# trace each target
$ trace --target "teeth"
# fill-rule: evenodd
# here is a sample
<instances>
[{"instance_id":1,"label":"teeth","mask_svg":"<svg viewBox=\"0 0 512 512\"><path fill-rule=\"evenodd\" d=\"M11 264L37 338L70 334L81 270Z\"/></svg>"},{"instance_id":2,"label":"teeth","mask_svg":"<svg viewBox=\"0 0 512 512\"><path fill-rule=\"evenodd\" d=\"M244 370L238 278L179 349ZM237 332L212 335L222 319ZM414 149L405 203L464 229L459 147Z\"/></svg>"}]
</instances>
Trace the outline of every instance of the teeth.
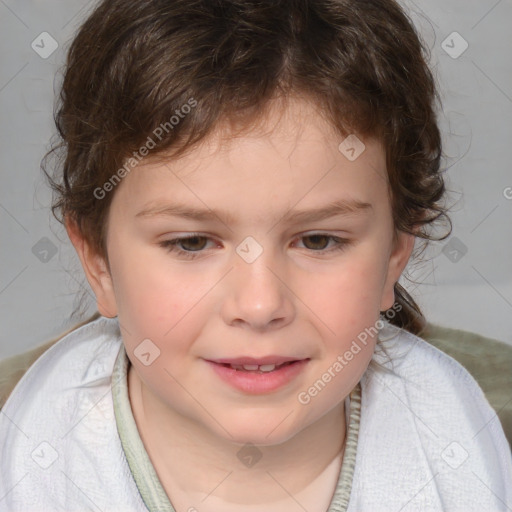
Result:
<instances>
[{"instance_id":1,"label":"teeth","mask_svg":"<svg viewBox=\"0 0 512 512\"><path fill-rule=\"evenodd\" d=\"M260 365L251 364L247 364L245 365L230 365L233 369L241 371L245 370L246 371L251 371L270 372L276 369L276 365L274 364Z\"/></svg>"},{"instance_id":2,"label":"teeth","mask_svg":"<svg viewBox=\"0 0 512 512\"><path fill-rule=\"evenodd\" d=\"M246 365L242 365L245 370L258 370L258 365L252 365L248 364Z\"/></svg>"}]
</instances>

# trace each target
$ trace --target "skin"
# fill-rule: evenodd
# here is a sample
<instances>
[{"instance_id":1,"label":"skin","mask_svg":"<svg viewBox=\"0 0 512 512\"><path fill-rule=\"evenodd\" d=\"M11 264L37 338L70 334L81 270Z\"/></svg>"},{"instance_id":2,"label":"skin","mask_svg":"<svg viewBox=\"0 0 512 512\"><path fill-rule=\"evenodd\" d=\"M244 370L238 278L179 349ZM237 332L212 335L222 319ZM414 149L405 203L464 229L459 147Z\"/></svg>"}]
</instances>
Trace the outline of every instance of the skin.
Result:
<instances>
[{"instance_id":1,"label":"skin","mask_svg":"<svg viewBox=\"0 0 512 512\"><path fill-rule=\"evenodd\" d=\"M116 188L109 213L107 235L108 267L101 256L94 253L73 223L66 226L96 297L101 315L119 318L125 347L132 364L128 376L130 402L141 438L163 485L177 511L286 510L326 511L338 480L345 436L344 400L364 374L377 342L373 338L306 406L297 401L299 393L308 389L349 347L361 332L375 324L381 312L394 305L394 285L409 260L415 237L400 231L395 239L383 146L377 140L361 138L367 149L353 162L337 149L343 138L330 127L313 105L299 98L269 109L259 125L234 138L220 129L183 157L164 163L141 162ZM311 359L299 376L278 391L252 396L229 386L214 373L204 359L275 354ZM289 210L317 208L337 199L358 199L373 205L366 213L338 216L319 221L286 224L280 220ZM156 201L168 204L178 201L197 208L226 209L235 217L228 224L215 217L205 222L168 216L136 217L137 213ZM204 237L177 246L198 256L188 260L158 243L196 233ZM255 239L264 252L249 264L235 250L248 235ZM161 354L147 367L133 353L142 340L149 338ZM236 454L245 443L256 444L262 458L252 467L245 467ZM352 241L336 252L333 238L310 238L319 232Z\"/></svg>"}]
</instances>

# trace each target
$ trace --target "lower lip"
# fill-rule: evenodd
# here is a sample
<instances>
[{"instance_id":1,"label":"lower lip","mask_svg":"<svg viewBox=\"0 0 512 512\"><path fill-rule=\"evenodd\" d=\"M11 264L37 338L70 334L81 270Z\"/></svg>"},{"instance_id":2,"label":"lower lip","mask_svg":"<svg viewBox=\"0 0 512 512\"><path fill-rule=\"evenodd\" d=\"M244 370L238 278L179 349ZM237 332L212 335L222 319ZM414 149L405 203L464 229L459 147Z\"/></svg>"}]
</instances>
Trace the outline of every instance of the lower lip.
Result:
<instances>
[{"instance_id":1,"label":"lower lip","mask_svg":"<svg viewBox=\"0 0 512 512\"><path fill-rule=\"evenodd\" d=\"M279 368L270 372L253 372L236 370L227 366L209 361L207 362L221 379L240 391L252 394L260 394L275 391L289 383L303 371L309 359L305 359Z\"/></svg>"}]
</instances>

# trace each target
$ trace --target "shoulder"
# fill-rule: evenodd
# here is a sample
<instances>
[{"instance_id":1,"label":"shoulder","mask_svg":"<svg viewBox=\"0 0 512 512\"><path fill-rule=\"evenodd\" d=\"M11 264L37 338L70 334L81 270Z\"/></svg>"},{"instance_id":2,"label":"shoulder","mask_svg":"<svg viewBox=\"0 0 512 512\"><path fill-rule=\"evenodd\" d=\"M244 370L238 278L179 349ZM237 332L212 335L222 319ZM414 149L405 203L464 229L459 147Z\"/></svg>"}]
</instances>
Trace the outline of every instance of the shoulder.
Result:
<instances>
[{"instance_id":1,"label":"shoulder","mask_svg":"<svg viewBox=\"0 0 512 512\"><path fill-rule=\"evenodd\" d=\"M31 454L41 446L54 456L65 453L72 435L66 436L81 420L97 399L109 391L113 365L121 344L117 320L102 317L85 325L65 336L43 353L30 367L16 385L0 413L0 432L1 446L0 469L3 476L0 488L10 482L13 486L27 472L33 472L35 459ZM84 428L96 421L98 415L107 413L108 403L101 407L97 407L83 423ZM72 434L79 433L76 427Z\"/></svg>"},{"instance_id":2,"label":"shoulder","mask_svg":"<svg viewBox=\"0 0 512 512\"><path fill-rule=\"evenodd\" d=\"M397 327L385 321L379 335L380 343L374 356L374 360L392 372L404 379L412 386L424 387L427 383L438 388L458 388L462 391L481 398L485 398L482 390L476 380L456 359L424 339L405 330Z\"/></svg>"},{"instance_id":3,"label":"shoulder","mask_svg":"<svg viewBox=\"0 0 512 512\"><path fill-rule=\"evenodd\" d=\"M63 337L51 346L33 362L17 383L5 404L2 410L4 414L21 420L24 415L29 417L31 413L40 409L42 403L51 399L55 399L81 387L90 387L92 383L99 384L102 378L104 385L110 379L115 359L121 347L122 342L117 319L112 319L101 317L96 320L82 326Z\"/></svg>"},{"instance_id":4,"label":"shoulder","mask_svg":"<svg viewBox=\"0 0 512 512\"><path fill-rule=\"evenodd\" d=\"M69 364L73 364L73 360L84 361L89 358L101 357L101 352L108 353L109 349L120 344L121 338L117 319L111 319L100 316L95 320L82 325L58 339L52 340L31 350L0 361L0 367L2 375L0 382L0 393L3 405L14 390L18 392L22 388L26 390L38 379L47 378L54 372L67 368Z\"/></svg>"},{"instance_id":5,"label":"shoulder","mask_svg":"<svg viewBox=\"0 0 512 512\"><path fill-rule=\"evenodd\" d=\"M92 335L93 339L98 339L98 333L103 331L103 333L109 336L109 332L114 335L116 334L116 320L109 319L102 317L97 313L85 321L59 336L29 350L4 359L0 360L0 410L3 408L7 400L18 383L32 366L50 349L59 342L63 343L61 350L65 344L69 350L69 343L75 343L81 339L87 339ZM53 351L52 360L56 362L56 352ZM60 350L59 355L62 357L64 351ZM40 366L38 370L43 370ZM92 321L100 319L95 322Z\"/></svg>"},{"instance_id":6,"label":"shoulder","mask_svg":"<svg viewBox=\"0 0 512 512\"><path fill-rule=\"evenodd\" d=\"M56 505L49 489L63 491L67 485L65 475L78 481L82 478L82 472L87 472L83 480L94 484L99 489L112 479L120 477L117 469L122 453L117 434L111 394L111 378L116 358L122 345L117 319L100 318L73 331L57 342L32 364L11 393L0 414L0 474L0 497L5 495L15 511L20 504L28 505L32 498L39 500L46 495L44 503L49 507ZM108 453L115 461L103 462ZM102 474L104 463L107 472Z\"/></svg>"},{"instance_id":7,"label":"shoulder","mask_svg":"<svg viewBox=\"0 0 512 512\"><path fill-rule=\"evenodd\" d=\"M451 357L419 337L386 322L378 337L382 340L372 358L378 365L370 366L361 380L362 392L360 430L360 439L365 441L358 444L356 486L358 496L373 493L375 503L361 501L368 507L383 501L391 508L410 499L410 510L503 510L502 503L512 499L512 460L509 446L498 418L477 382L466 369ZM395 497L386 497L388 488L395 488ZM494 494L484 491L481 481L485 481Z\"/></svg>"},{"instance_id":8,"label":"shoulder","mask_svg":"<svg viewBox=\"0 0 512 512\"><path fill-rule=\"evenodd\" d=\"M86 386L102 377L106 379L110 377L116 356L122 344L118 320L101 317L80 327L65 336L52 345L30 365L12 391L2 410L5 414L30 410L30 405L36 407L42 397L62 393L64 385L71 389L82 386Z\"/></svg>"},{"instance_id":9,"label":"shoulder","mask_svg":"<svg viewBox=\"0 0 512 512\"><path fill-rule=\"evenodd\" d=\"M424 415L430 417L434 422L437 417L446 428L449 424L448 419L460 414L471 424L488 421L491 417L496 419L496 415L477 381L457 360L418 336L385 322L384 326L379 335L381 342L372 359L383 367L383 371L375 370L374 375L368 374L368 380L374 380L374 387L379 382L388 388L404 394L404 399ZM491 430L502 432L501 426L498 430L491 425ZM453 433L460 435L460 425ZM493 421L493 425L500 426L498 421Z\"/></svg>"}]
</instances>

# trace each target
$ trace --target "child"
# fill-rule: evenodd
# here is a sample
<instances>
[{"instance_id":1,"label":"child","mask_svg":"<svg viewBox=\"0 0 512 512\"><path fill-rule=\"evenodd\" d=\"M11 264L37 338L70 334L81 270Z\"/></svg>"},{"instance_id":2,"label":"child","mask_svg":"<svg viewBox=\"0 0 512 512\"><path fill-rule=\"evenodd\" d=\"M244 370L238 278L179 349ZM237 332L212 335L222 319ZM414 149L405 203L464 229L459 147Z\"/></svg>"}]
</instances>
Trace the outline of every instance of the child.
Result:
<instances>
[{"instance_id":1,"label":"child","mask_svg":"<svg viewBox=\"0 0 512 512\"><path fill-rule=\"evenodd\" d=\"M50 178L57 194L53 212L60 212L94 294L100 315L64 337L43 354L18 383L0 414L1 462L0 509L8 511L306 511L504 511L512 508L512 460L501 425L477 383L461 365L420 338L425 321L415 302L398 283L418 239L434 239L428 228L447 213L441 205L445 190L440 170L441 142L434 111L437 94L420 41L411 23L393 0L181 0L103 0L86 20L70 47L56 121L64 151L61 177Z\"/></svg>"}]
</instances>

